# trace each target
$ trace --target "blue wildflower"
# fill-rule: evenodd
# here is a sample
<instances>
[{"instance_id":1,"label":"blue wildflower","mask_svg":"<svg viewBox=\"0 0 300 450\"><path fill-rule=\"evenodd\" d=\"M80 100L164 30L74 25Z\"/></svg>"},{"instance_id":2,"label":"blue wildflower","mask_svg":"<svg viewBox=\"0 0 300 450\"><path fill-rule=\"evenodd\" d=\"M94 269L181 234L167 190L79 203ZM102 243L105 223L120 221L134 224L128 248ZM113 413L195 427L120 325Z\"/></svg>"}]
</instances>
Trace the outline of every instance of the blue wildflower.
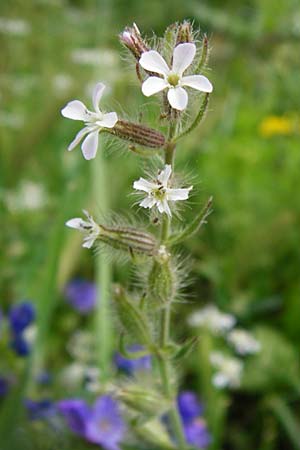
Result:
<instances>
[{"instance_id":1,"label":"blue wildflower","mask_svg":"<svg viewBox=\"0 0 300 450\"><path fill-rule=\"evenodd\" d=\"M98 398L91 408L82 399L70 399L59 402L57 406L59 410L65 418L70 429L75 433L90 442L101 445L106 450L120 450L119 444L124 436L125 430L125 425L120 413L118 403L108 394Z\"/></svg>"},{"instance_id":2,"label":"blue wildflower","mask_svg":"<svg viewBox=\"0 0 300 450\"><path fill-rule=\"evenodd\" d=\"M14 336L11 342L11 348L20 356L27 356L30 352L30 346L24 337L21 334L19 335Z\"/></svg>"},{"instance_id":3,"label":"blue wildflower","mask_svg":"<svg viewBox=\"0 0 300 450\"><path fill-rule=\"evenodd\" d=\"M35 401L30 399L26 399L24 402L25 406L27 410L29 419L34 421L39 420L44 420L54 416L57 412L56 408L54 404L51 400L47 399L43 399L38 401Z\"/></svg>"},{"instance_id":4,"label":"blue wildflower","mask_svg":"<svg viewBox=\"0 0 300 450\"><path fill-rule=\"evenodd\" d=\"M177 402L179 411L183 422L188 422L199 416L203 414L203 407L198 400L196 395L191 391L183 391L178 395Z\"/></svg>"},{"instance_id":5,"label":"blue wildflower","mask_svg":"<svg viewBox=\"0 0 300 450\"><path fill-rule=\"evenodd\" d=\"M52 377L50 373L46 371L42 371L36 376L36 380L38 384L43 385L47 385L51 384L52 380Z\"/></svg>"},{"instance_id":6,"label":"blue wildflower","mask_svg":"<svg viewBox=\"0 0 300 450\"><path fill-rule=\"evenodd\" d=\"M201 416L203 413L203 407L199 401L194 393L190 391L184 391L180 393L177 399L178 409L183 423L183 427L186 441L194 447L202 449L208 446L211 441L211 437L207 429L206 424L204 420Z\"/></svg>"},{"instance_id":7,"label":"blue wildflower","mask_svg":"<svg viewBox=\"0 0 300 450\"><path fill-rule=\"evenodd\" d=\"M91 411L89 407L84 400L78 399L66 399L68 400L63 400L57 403L57 407L60 412L65 418L69 428L76 434L82 437L85 437L86 424L89 419L91 415Z\"/></svg>"},{"instance_id":8,"label":"blue wildflower","mask_svg":"<svg viewBox=\"0 0 300 450\"><path fill-rule=\"evenodd\" d=\"M96 284L82 279L74 279L66 285L65 290L65 295L68 302L74 309L83 314L87 313L94 309L96 302L97 295L97 291Z\"/></svg>"},{"instance_id":9,"label":"blue wildflower","mask_svg":"<svg viewBox=\"0 0 300 450\"><path fill-rule=\"evenodd\" d=\"M9 312L9 321L11 329L14 335L18 335L24 331L35 319L35 309L33 305L29 301L25 301L17 305L12 306Z\"/></svg>"},{"instance_id":10,"label":"blue wildflower","mask_svg":"<svg viewBox=\"0 0 300 450\"><path fill-rule=\"evenodd\" d=\"M134 359L130 359L126 358L119 353L115 354L115 363L118 368L123 371L130 375L131 375L137 371L146 371L151 370L151 355L146 355L139 358ZM130 352L135 352L142 351L145 349L140 345L134 344L126 349Z\"/></svg>"},{"instance_id":11,"label":"blue wildflower","mask_svg":"<svg viewBox=\"0 0 300 450\"><path fill-rule=\"evenodd\" d=\"M120 450L119 444L121 441L125 432L125 425L120 413L118 403L113 398L108 395L98 398L93 407L90 419L87 423L86 430L86 438L87 440L96 444L100 444L105 450Z\"/></svg>"},{"instance_id":12,"label":"blue wildflower","mask_svg":"<svg viewBox=\"0 0 300 450\"><path fill-rule=\"evenodd\" d=\"M8 392L9 388L9 383L6 377L0 376L0 398L5 396Z\"/></svg>"},{"instance_id":13,"label":"blue wildflower","mask_svg":"<svg viewBox=\"0 0 300 450\"><path fill-rule=\"evenodd\" d=\"M21 303L13 306L12 306L9 312L8 317L12 336L11 341L11 346L19 356L27 356L30 352L31 347L30 342L26 339L25 334L26 329L30 326L35 319L35 309L33 305L29 301L25 301Z\"/></svg>"},{"instance_id":14,"label":"blue wildflower","mask_svg":"<svg viewBox=\"0 0 300 450\"><path fill-rule=\"evenodd\" d=\"M191 422L184 424L184 432L187 443L188 443L197 448L202 449L206 448L211 442L211 437L207 429L206 422L201 418L199 417L192 420Z\"/></svg>"}]
</instances>

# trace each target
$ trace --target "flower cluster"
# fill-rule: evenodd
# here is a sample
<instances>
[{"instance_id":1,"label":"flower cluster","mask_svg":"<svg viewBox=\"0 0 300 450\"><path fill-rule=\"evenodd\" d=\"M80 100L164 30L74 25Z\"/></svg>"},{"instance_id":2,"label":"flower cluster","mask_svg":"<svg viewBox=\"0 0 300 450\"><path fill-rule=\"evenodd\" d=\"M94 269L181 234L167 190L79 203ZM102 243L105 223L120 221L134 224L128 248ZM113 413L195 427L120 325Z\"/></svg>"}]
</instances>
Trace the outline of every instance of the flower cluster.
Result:
<instances>
[{"instance_id":1,"label":"flower cluster","mask_svg":"<svg viewBox=\"0 0 300 450\"><path fill-rule=\"evenodd\" d=\"M216 336L225 338L226 342L229 343L236 353L240 356L245 356L254 354L260 351L260 344L252 334L240 328L234 328L237 321L235 317L231 314L221 312L215 305L209 305L199 310L194 312L188 317L188 322L191 327L204 328ZM226 387L235 388L239 387L243 371L243 361L238 358L234 357L218 351L210 353L210 361L215 371L211 382L218 388L222 388Z\"/></svg>"}]
</instances>

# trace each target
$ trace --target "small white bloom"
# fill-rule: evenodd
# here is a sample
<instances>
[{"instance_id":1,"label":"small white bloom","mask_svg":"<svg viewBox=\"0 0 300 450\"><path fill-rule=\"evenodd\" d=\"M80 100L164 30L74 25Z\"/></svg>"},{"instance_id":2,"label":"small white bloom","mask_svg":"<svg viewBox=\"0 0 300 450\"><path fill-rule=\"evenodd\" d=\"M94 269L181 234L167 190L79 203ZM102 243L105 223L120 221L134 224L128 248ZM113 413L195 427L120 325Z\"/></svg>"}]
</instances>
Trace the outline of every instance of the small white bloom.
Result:
<instances>
[{"instance_id":1,"label":"small white bloom","mask_svg":"<svg viewBox=\"0 0 300 450\"><path fill-rule=\"evenodd\" d=\"M87 220L83 220L82 218L75 218L71 219L66 222L66 226L76 229L80 230L84 234L83 243L83 247L87 248L91 248L98 237L101 231L100 227L89 214L87 211L83 210L83 212L87 218Z\"/></svg>"},{"instance_id":2,"label":"small white bloom","mask_svg":"<svg viewBox=\"0 0 300 450\"><path fill-rule=\"evenodd\" d=\"M145 96L151 96L165 89L168 89L167 97L170 104L173 108L181 111L185 109L188 103L188 95L183 86L190 87L199 91L211 93L213 89L213 87L209 80L203 75L195 75L183 76L184 71L191 65L196 53L196 46L192 43L183 43L175 46L172 59L172 68L170 69L162 56L156 50L151 50L143 53L139 62L142 67L147 71L157 73L163 77L150 76L142 85L142 91Z\"/></svg>"},{"instance_id":3,"label":"small white bloom","mask_svg":"<svg viewBox=\"0 0 300 450\"><path fill-rule=\"evenodd\" d=\"M42 185L35 183L31 181L25 180L21 182L21 183L18 189L14 191L10 190L6 192L4 196L4 200L10 210L15 212L28 210L32 211L37 210L41 208L46 205L47 199L46 194Z\"/></svg>"},{"instance_id":4,"label":"small white bloom","mask_svg":"<svg viewBox=\"0 0 300 450\"><path fill-rule=\"evenodd\" d=\"M241 380L243 369L243 363L239 359L226 356L219 352L213 352L210 356L210 361L212 365L217 371L213 376L212 381L215 387L219 388L223 388L227 387L234 388L239 386Z\"/></svg>"},{"instance_id":5,"label":"small white bloom","mask_svg":"<svg viewBox=\"0 0 300 450\"><path fill-rule=\"evenodd\" d=\"M259 352L261 347L259 342L248 332L244 330L240 329L235 329L230 332L227 338L228 342L233 345L233 346L237 352L242 355L253 354Z\"/></svg>"},{"instance_id":6,"label":"small white bloom","mask_svg":"<svg viewBox=\"0 0 300 450\"><path fill-rule=\"evenodd\" d=\"M135 190L146 192L147 196L139 205L145 208L151 208L155 206L157 207L160 213L165 213L171 217L171 211L168 202L171 201L185 200L188 199L189 193L193 186L186 188L174 189L169 187L169 182L172 171L171 165L165 165L164 169L160 171L155 181L148 181L143 178L141 178L137 181L134 182L133 186Z\"/></svg>"},{"instance_id":7,"label":"small white bloom","mask_svg":"<svg viewBox=\"0 0 300 450\"><path fill-rule=\"evenodd\" d=\"M13 35L18 36L22 36L26 35L31 31L30 24L22 19L17 19L19 18L13 19L4 17L0 17L0 32L2 32Z\"/></svg>"},{"instance_id":8,"label":"small white bloom","mask_svg":"<svg viewBox=\"0 0 300 450\"><path fill-rule=\"evenodd\" d=\"M235 325L236 321L235 317L233 315L224 313L219 310L216 306L212 305L208 305L202 309L191 314L188 319L188 325L195 327L204 327L208 328L212 332L218 334L225 332L231 329Z\"/></svg>"},{"instance_id":9,"label":"small white bloom","mask_svg":"<svg viewBox=\"0 0 300 450\"><path fill-rule=\"evenodd\" d=\"M104 113L99 109L99 103L103 94L105 87L104 83L97 83L94 89L92 99L95 111L93 112L88 110L82 102L78 100L71 101L63 108L61 112L64 117L85 122L85 127L79 132L71 143L68 148L69 151L73 150L82 140L84 138L81 148L84 158L88 160L95 158L98 146L98 137L99 131L103 128L113 128L118 120L116 112Z\"/></svg>"}]
</instances>

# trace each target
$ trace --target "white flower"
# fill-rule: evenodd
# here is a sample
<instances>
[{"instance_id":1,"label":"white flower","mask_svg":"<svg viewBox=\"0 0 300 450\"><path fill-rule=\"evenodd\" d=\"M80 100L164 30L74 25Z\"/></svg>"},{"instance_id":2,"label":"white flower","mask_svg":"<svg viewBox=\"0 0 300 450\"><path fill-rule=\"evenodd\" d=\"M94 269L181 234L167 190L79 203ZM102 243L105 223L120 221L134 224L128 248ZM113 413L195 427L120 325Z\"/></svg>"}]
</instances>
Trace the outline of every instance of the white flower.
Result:
<instances>
[{"instance_id":1,"label":"white flower","mask_svg":"<svg viewBox=\"0 0 300 450\"><path fill-rule=\"evenodd\" d=\"M94 89L92 99L95 111L93 112L88 110L82 102L78 100L71 101L63 108L61 112L64 117L76 120L84 121L86 126L79 132L71 143L68 148L69 151L73 150L81 141L85 137L81 147L84 158L88 160L95 158L98 146L98 137L99 131L103 128L113 128L118 120L117 114L115 112L105 113L101 112L99 108L99 103L104 91L105 87L104 83L97 83Z\"/></svg>"},{"instance_id":2,"label":"white flower","mask_svg":"<svg viewBox=\"0 0 300 450\"><path fill-rule=\"evenodd\" d=\"M235 324L236 320L233 315L224 313L219 310L216 306L212 305L208 305L202 309L193 313L189 316L188 321L189 325L195 327L206 327L212 332L217 334L225 332L231 329Z\"/></svg>"},{"instance_id":3,"label":"white flower","mask_svg":"<svg viewBox=\"0 0 300 450\"><path fill-rule=\"evenodd\" d=\"M205 76L199 75L195 75L183 76L184 71L191 65L196 53L196 46L192 43L183 43L176 46L173 53L171 70L162 56L156 50L151 50L143 53L139 62L142 67L147 71L157 73L163 77L150 76L142 85L142 91L145 96L151 96L165 89L168 89L167 97L170 104L173 108L181 111L185 109L188 103L188 95L183 86L189 87L204 92L212 93L213 87L209 80Z\"/></svg>"},{"instance_id":4,"label":"white flower","mask_svg":"<svg viewBox=\"0 0 300 450\"><path fill-rule=\"evenodd\" d=\"M157 207L160 213L165 213L171 217L171 211L168 204L168 201L173 201L184 200L188 199L189 193L193 186L188 187L190 188L179 189L175 189L168 187L169 181L172 171L171 165L165 165L165 168L159 172L156 180L152 181L148 181L143 178L141 178L133 184L134 189L145 192L147 193L147 197L140 203L140 206L147 208Z\"/></svg>"},{"instance_id":5,"label":"white flower","mask_svg":"<svg viewBox=\"0 0 300 450\"><path fill-rule=\"evenodd\" d=\"M87 211L83 210L83 212L87 218L87 220L83 220L82 218L75 218L71 219L66 222L66 226L76 229L80 231L85 235L83 239L83 247L87 248L91 248L98 237L101 231L100 227L89 214Z\"/></svg>"},{"instance_id":6,"label":"white flower","mask_svg":"<svg viewBox=\"0 0 300 450\"><path fill-rule=\"evenodd\" d=\"M210 356L210 361L212 365L218 371L213 375L212 382L215 387L219 388L230 387L234 388L240 385L241 378L243 370L243 363L239 359L226 356L219 352L213 352Z\"/></svg>"},{"instance_id":7,"label":"white flower","mask_svg":"<svg viewBox=\"0 0 300 450\"><path fill-rule=\"evenodd\" d=\"M237 352L242 355L253 354L259 352L261 347L259 342L248 332L244 330L240 329L235 329L230 332L227 338L228 342L233 345L233 346Z\"/></svg>"}]
</instances>

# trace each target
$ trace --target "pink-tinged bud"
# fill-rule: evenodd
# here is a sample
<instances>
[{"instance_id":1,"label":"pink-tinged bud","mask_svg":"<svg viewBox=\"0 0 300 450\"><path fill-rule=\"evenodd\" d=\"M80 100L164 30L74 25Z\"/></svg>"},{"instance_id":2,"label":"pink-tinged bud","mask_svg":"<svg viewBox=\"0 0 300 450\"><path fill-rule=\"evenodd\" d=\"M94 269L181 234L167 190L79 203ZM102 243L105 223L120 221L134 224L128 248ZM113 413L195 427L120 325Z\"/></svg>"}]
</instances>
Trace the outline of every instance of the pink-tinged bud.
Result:
<instances>
[{"instance_id":1,"label":"pink-tinged bud","mask_svg":"<svg viewBox=\"0 0 300 450\"><path fill-rule=\"evenodd\" d=\"M126 27L124 31L119 35L120 42L128 48L137 60L139 60L143 52L145 52L149 50L149 49L144 41L136 24L134 23L132 27Z\"/></svg>"},{"instance_id":2,"label":"pink-tinged bud","mask_svg":"<svg viewBox=\"0 0 300 450\"><path fill-rule=\"evenodd\" d=\"M120 138L131 142L131 143L143 146L150 148L160 148L164 146L165 142L165 138L163 134L158 131L143 125L134 123L128 121L122 120L118 120L114 127L115 128L104 130Z\"/></svg>"},{"instance_id":3,"label":"pink-tinged bud","mask_svg":"<svg viewBox=\"0 0 300 450\"><path fill-rule=\"evenodd\" d=\"M194 42L192 27L191 23L187 21L184 21L183 23L178 26L177 36L176 41L176 45L183 43Z\"/></svg>"}]
</instances>

